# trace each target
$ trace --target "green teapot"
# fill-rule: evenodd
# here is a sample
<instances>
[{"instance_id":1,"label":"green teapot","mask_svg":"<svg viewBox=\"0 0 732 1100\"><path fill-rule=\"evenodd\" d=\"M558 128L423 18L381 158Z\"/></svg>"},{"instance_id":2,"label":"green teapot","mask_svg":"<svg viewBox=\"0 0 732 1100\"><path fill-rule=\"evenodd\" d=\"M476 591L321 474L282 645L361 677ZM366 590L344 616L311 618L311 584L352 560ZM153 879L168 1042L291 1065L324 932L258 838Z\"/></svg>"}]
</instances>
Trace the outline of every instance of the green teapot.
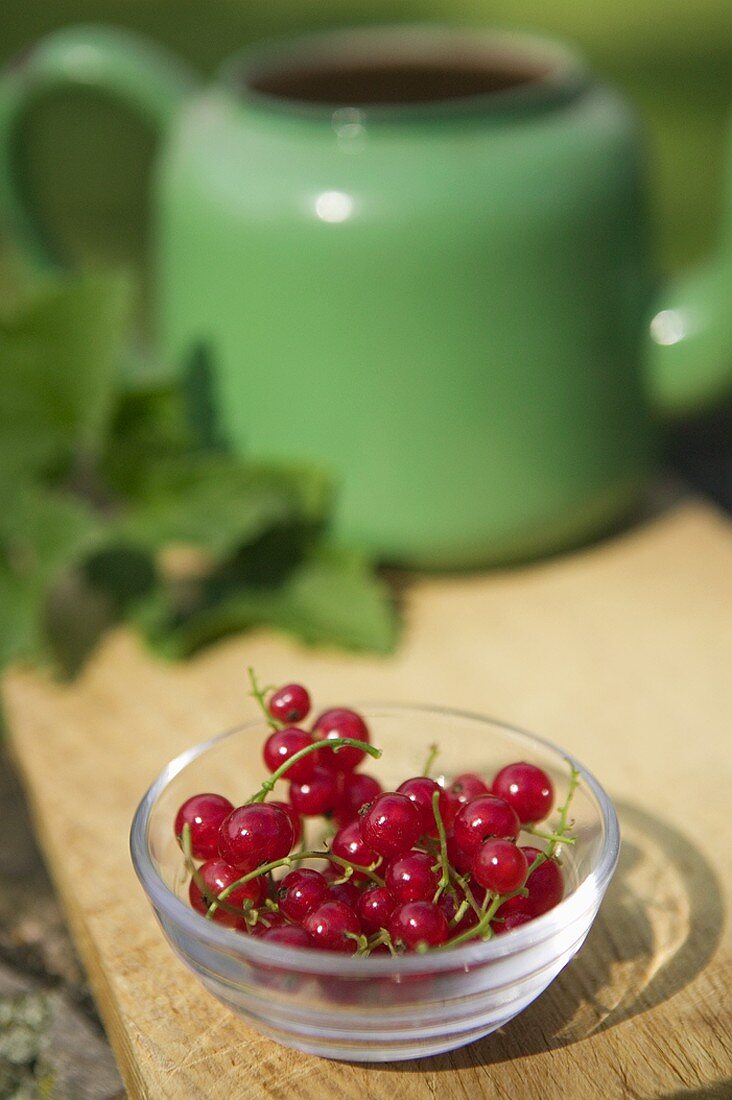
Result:
<instances>
[{"instance_id":1,"label":"green teapot","mask_svg":"<svg viewBox=\"0 0 732 1100\"><path fill-rule=\"evenodd\" d=\"M28 105L48 90L75 83L118 97L160 129L160 146L154 177L154 252L158 348L177 371L205 359L222 433L232 447L260 460L311 461L333 470L341 487L333 537L394 563L431 567L465 567L521 559L571 545L607 529L637 501L653 469L658 423L723 397L732 382L732 245L730 220L710 264L658 293L648 266L642 139L632 112L618 93L595 79L572 49L544 38L422 25L334 31L247 49L225 64L216 83L202 88L184 68L141 40L108 28L72 28L50 35L6 71L0 81L0 217L44 264L50 261L20 186L14 156L19 122Z\"/></svg>"}]
</instances>

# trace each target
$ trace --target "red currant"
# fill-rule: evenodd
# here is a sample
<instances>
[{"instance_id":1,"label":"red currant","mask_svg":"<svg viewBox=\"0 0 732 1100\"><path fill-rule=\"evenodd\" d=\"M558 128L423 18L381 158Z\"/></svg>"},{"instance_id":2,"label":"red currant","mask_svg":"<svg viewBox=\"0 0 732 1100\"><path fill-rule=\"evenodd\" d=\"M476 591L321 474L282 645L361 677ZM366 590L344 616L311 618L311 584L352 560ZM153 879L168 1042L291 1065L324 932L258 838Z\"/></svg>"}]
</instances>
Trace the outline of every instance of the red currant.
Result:
<instances>
[{"instance_id":1,"label":"red currant","mask_svg":"<svg viewBox=\"0 0 732 1100\"><path fill-rule=\"evenodd\" d=\"M446 829L450 829L460 808L473 798L485 793L489 793L489 788L481 778L473 773L463 773L455 778L446 789L445 808L443 812L443 821Z\"/></svg>"},{"instance_id":2,"label":"red currant","mask_svg":"<svg viewBox=\"0 0 732 1100\"><path fill-rule=\"evenodd\" d=\"M335 816L337 823L341 826L347 824L356 818L362 806L372 801L383 791L379 781L366 773L347 773L342 776L343 781L338 803L336 807Z\"/></svg>"},{"instance_id":3,"label":"red currant","mask_svg":"<svg viewBox=\"0 0 732 1100\"><path fill-rule=\"evenodd\" d=\"M504 902L498 911L497 916L505 917L510 913L522 912L532 917L537 917L553 908L562 900L564 893L564 883L562 870L554 859L547 859L538 865L526 880L527 897L516 896ZM521 848L529 867L540 853L538 849L529 846Z\"/></svg>"},{"instance_id":4,"label":"red currant","mask_svg":"<svg viewBox=\"0 0 732 1100\"><path fill-rule=\"evenodd\" d=\"M418 776L406 780L397 788L397 792L404 794L414 802L420 812L420 821L422 834L436 836L438 832L434 814L433 801L434 792L439 790L438 808L443 821L448 810L448 801L446 791L442 789L436 781L426 776Z\"/></svg>"},{"instance_id":5,"label":"red currant","mask_svg":"<svg viewBox=\"0 0 732 1100\"><path fill-rule=\"evenodd\" d=\"M245 874L264 863L281 859L288 855L294 842L294 832L289 815L282 808L266 803L249 803L235 809L223 820L219 835L219 853L222 859Z\"/></svg>"},{"instance_id":6,"label":"red currant","mask_svg":"<svg viewBox=\"0 0 732 1100\"><path fill-rule=\"evenodd\" d=\"M198 912L205 916L210 906L225 889L242 877L242 873L222 860L217 859L204 862L199 869L199 873L205 884L205 896L200 890L195 880L191 879L189 887L189 899L192 907ZM247 900L255 907L262 898L262 879L256 878L232 891L225 900L227 905L243 910ZM220 907L213 913L213 920L228 926L240 926L242 918Z\"/></svg>"},{"instance_id":7,"label":"red currant","mask_svg":"<svg viewBox=\"0 0 732 1100\"><path fill-rule=\"evenodd\" d=\"M551 811L554 799L554 792L550 778L543 770L529 763L519 762L506 766L497 773L492 786L493 793L502 798L512 806L522 824L529 824L543 820Z\"/></svg>"},{"instance_id":8,"label":"red currant","mask_svg":"<svg viewBox=\"0 0 732 1100\"><path fill-rule=\"evenodd\" d=\"M292 758L295 754L313 743L314 739L311 734L296 727L289 727L272 732L265 742L263 752L264 761L270 772L274 772L282 765ZM295 781L305 781L311 777L316 766L316 753L310 753L289 767L285 774L288 780Z\"/></svg>"},{"instance_id":9,"label":"red currant","mask_svg":"<svg viewBox=\"0 0 732 1100\"><path fill-rule=\"evenodd\" d=\"M295 925L283 925L262 930L258 937L263 940L288 946L311 948L315 946L313 940L302 927Z\"/></svg>"},{"instance_id":10,"label":"red currant","mask_svg":"<svg viewBox=\"0 0 732 1100\"><path fill-rule=\"evenodd\" d=\"M389 858L400 855L413 847L421 832L421 824L420 815L415 803L403 794L392 792L380 795L360 818L361 833L367 845L380 855Z\"/></svg>"},{"instance_id":11,"label":"red currant","mask_svg":"<svg viewBox=\"0 0 732 1100\"><path fill-rule=\"evenodd\" d=\"M377 885L371 885L357 898L356 911L364 930L368 934L376 933L382 928L388 928L389 921L396 904L394 897L386 887Z\"/></svg>"},{"instance_id":12,"label":"red currant","mask_svg":"<svg viewBox=\"0 0 732 1100\"><path fill-rule=\"evenodd\" d=\"M324 876L317 871L307 868L301 868L288 873L279 883L277 889L277 898L281 912L290 920L296 923L301 923L305 916L324 902L329 895L329 885Z\"/></svg>"},{"instance_id":13,"label":"red currant","mask_svg":"<svg viewBox=\"0 0 732 1100\"><path fill-rule=\"evenodd\" d=\"M478 848L473 857L473 873L476 880L489 891L498 894L508 894L523 887L528 868L525 853L512 842L504 839L492 839L487 841Z\"/></svg>"},{"instance_id":14,"label":"red currant","mask_svg":"<svg viewBox=\"0 0 732 1100\"><path fill-rule=\"evenodd\" d=\"M457 843L454 834L450 833L447 837L447 854L449 863L460 875L464 875L472 871L472 856L461 848Z\"/></svg>"},{"instance_id":15,"label":"red currant","mask_svg":"<svg viewBox=\"0 0 732 1100\"><path fill-rule=\"evenodd\" d=\"M294 833L293 846L297 844L300 840L302 835L302 824L300 816L290 803L274 800L269 800L268 805L277 807L284 811L288 816L292 824Z\"/></svg>"},{"instance_id":16,"label":"red currant","mask_svg":"<svg viewBox=\"0 0 732 1100\"><path fill-rule=\"evenodd\" d=\"M494 934L498 935L511 930L534 919L530 914L519 911L514 912L509 912L503 919L497 920L491 925Z\"/></svg>"},{"instance_id":17,"label":"red currant","mask_svg":"<svg viewBox=\"0 0 732 1100\"><path fill-rule=\"evenodd\" d=\"M362 717L348 708L334 708L321 713L313 727L313 735L318 740L330 740L338 738L348 738L366 743L370 742L369 731ZM319 753L322 763L338 772L344 773L353 771L365 756L364 752L354 747L346 746L336 750L323 750Z\"/></svg>"},{"instance_id":18,"label":"red currant","mask_svg":"<svg viewBox=\"0 0 732 1100\"><path fill-rule=\"evenodd\" d=\"M339 792L338 782L336 773L321 765L317 765L309 779L299 782L293 782L290 787L290 801L297 812L304 816L321 816L334 810L338 802Z\"/></svg>"},{"instance_id":19,"label":"red currant","mask_svg":"<svg viewBox=\"0 0 732 1100\"><path fill-rule=\"evenodd\" d=\"M234 807L229 800L217 794L203 793L191 797L182 804L177 813L174 825L175 834L180 844L184 825L188 824L190 828L192 856L197 859L206 860L214 858L218 855L218 837L221 824Z\"/></svg>"},{"instance_id":20,"label":"red currant","mask_svg":"<svg viewBox=\"0 0 732 1100\"><path fill-rule=\"evenodd\" d=\"M361 934L361 926L355 911L343 902L329 899L306 917L303 926L318 948L352 954L357 950L357 943L351 936Z\"/></svg>"},{"instance_id":21,"label":"red currant","mask_svg":"<svg viewBox=\"0 0 732 1100\"><path fill-rule=\"evenodd\" d=\"M386 886L393 897L400 905L414 901L431 901L436 892L441 876L433 869L435 858L421 851L412 851L390 862L386 868L384 875Z\"/></svg>"},{"instance_id":22,"label":"red currant","mask_svg":"<svg viewBox=\"0 0 732 1100\"><path fill-rule=\"evenodd\" d=\"M474 853L482 843L491 838L516 839L520 831L520 822L514 810L502 799L490 794L478 796L462 806L454 820L454 834L456 843L467 853Z\"/></svg>"},{"instance_id":23,"label":"red currant","mask_svg":"<svg viewBox=\"0 0 732 1100\"><path fill-rule=\"evenodd\" d=\"M356 910L361 893L358 888L350 878L349 880L342 882L332 881L329 886L329 896L331 900L336 900L342 902L351 908Z\"/></svg>"},{"instance_id":24,"label":"red currant","mask_svg":"<svg viewBox=\"0 0 732 1100\"><path fill-rule=\"evenodd\" d=\"M359 820L356 819L339 830L334 837L331 844L331 850L333 854L350 863L366 867L370 866L378 861L378 856L367 844L363 838ZM365 877L362 873L354 871L353 879Z\"/></svg>"},{"instance_id":25,"label":"red currant","mask_svg":"<svg viewBox=\"0 0 732 1100\"><path fill-rule=\"evenodd\" d=\"M273 718L284 723L296 723L301 721L306 717L310 710L311 703L309 694L303 686L298 684L288 684L274 692L268 702L268 710Z\"/></svg>"},{"instance_id":26,"label":"red currant","mask_svg":"<svg viewBox=\"0 0 732 1100\"><path fill-rule=\"evenodd\" d=\"M434 947L444 943L448 937L448 922L439 907L426 901L414 901L401 906L394 910L389 923L389 931L394 944L403 944L407 950L415 950L418 946Z\"/></svg>"}]
</instances>

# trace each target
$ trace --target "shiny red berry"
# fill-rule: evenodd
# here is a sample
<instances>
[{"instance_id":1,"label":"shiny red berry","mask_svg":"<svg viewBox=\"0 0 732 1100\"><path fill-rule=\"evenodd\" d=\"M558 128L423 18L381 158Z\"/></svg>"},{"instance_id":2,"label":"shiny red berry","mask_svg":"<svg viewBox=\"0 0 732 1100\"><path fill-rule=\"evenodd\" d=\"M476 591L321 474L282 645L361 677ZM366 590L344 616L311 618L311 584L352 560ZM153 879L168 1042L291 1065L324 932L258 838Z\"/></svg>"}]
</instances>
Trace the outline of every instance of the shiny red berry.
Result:
<instances>
[{"instance_id":1,"label":"shiny red berry","mask_svg":"<svg viewBox=\"0 0 732 1100\"><path fill-rule=\"evenodd\" d=\"M443 912L437 906L425 901L417 901L405 904L394 910L389 923L389 931L394 945L402 944L407 950L415 950L419 947L437 947L448 939L448 923Z\"/></svg>"},{"instance_id":2,"label":"shiny red berry","mask_svg":"<svg viewBox=\"0 0 732 1100\"><path fill-rule=\"evenodd\" d=\"M391 861L387 866L384 873L385 885L393 897L400 905L413 901L431 901L435 894L440 880L440 874L434 870L435 858L423 852L412 851Z\"/></svg>"},{"instance_id":3,"label":"shiny red berry","mask_svg":"<svg viewBox=\"0 0 732 1100\"><path fill-rule=\"evenodd\" d=\"M321 740L331 740L337 738L349 738L366 743L370 741L369 731L363 718L355 712L346 708L334 708L324 712L317 718L312 731L315 738ZM366 753L356 748L347 746L336 750L323 750L318 754L321 758L320 762L338 772L344 773L351 772L363 759Z\"/></svg>"},{"instance_id":4,"label":"shiny red berry","mask_svg":"<svg viewBox=\"0 0 732 1100\"><path fill-rule=\"evenodd\" d=\"M282 925L265 929L260 932L258 937L267 942L275 943L292 947L311 948L315 946L313 940L302 927L295 925Z\"/></svg>"},{"instance_id":5,"label":"shiny red berry","mask_svg":"<svg viewBox=\"0 0 732 1100\"><path fill-rule=\"evenodd\" d=\"M339 795L339 788L337 774L328 768L319 765L315 767L310 778L301 782L293 782L290 787L289 797L293 806L298 813L304 816L321 816L334 810L337 804Z\"/></svg>"},{"instance_id":6,"label":"shiny red berry","mask_svg":"<svg viewBox=\"0 0 732 1100\"><path fill-rule=\"evenodd\" d=\"M496 916L505 917L510 913L522 912L532 917L537 917L555 907L564 897L564 880L562 871L555 859L548 859L539 864L526 880L527 897L517 896L504 902ZM539 853L538 849L528 846L522 848L529 868Z\"/></svg>"},{"instance_id":7,"label":"shiny red berry","mask_svg":"<svg viewBox=\"0 0 732 1100\"><path fill-rule=\"evenodd\" d=\"M414 802L420 814L420 820L422 835L437 836L438 832L434 814L433 801L434 792L439 790L438 809L443 821L448 811L448 801L446 791L434 780L425 776L418 776L406 780L397 787L397 792L404 794Z\"/></svg>"},{"instance_id":8,"label":"shiny red berry","mask_svg":"<svg viewBox=\"0 0 732 1100\"><path fill-rule=\"evenodd\" d=\"M370 935L377 932L383 928L388 928L390 918L397 903L388 888L374 884L368 888L357 898L356 911L362 925L364 932Z\"/></svg>"},{"instance_id":9,"label":"shiny red berry","mask_svg":"<svg viewBox=\"0 0 732 1100\"><path fill-rule=\"evenodd\" d=\"M525 853L512 842L504 839L491 839L482 844L473 855L473 873L476 880L489 891L498 894L508 894L523 887L528 868Z\"/></svg>"},{"instance_id":10,"label":"shiny red berry","mask_svg":"<svg viewBox=\"0 0 732 1100\"><path fill-rule=\"evenodd\" d=\"M383 791L379 781L366 773L352 772L343 774L339 799L335 812L335 819L339 826L345 825L357 818L360 808L366 804L373 801Z\"/></svg>"},{"instance_id":11,"label":"shiny red berry","mask_svg":"<svg viewBox=\"0 0 732 1100\"><path fill-rule=\"evenodd\" d=\"M298 752L312 744L314 739L310 733L295 727L288 727L284 729L273 731L265 742L263 750L264 761L270 772L274 772L289 760ZM304 781L311 777L317 763L316 759L317 753L312 752L290 766L284 774L289 781Z\"/></svg>"},{"instance_id":12,"label":"shiny red berry","mask_svg":"<svg viewBox=\"0 0 732 1100\"><path fill-rule=\"evenodd\" d=\"M455 778L446 789L445 808L442 812L445 828L450 829L460 808L473 798L485 793L489 793L489 788L481 778L473 773L463 773Z\"/></svg>"},{"instance_id":13,"label":"shiny red berry","mask_svg":"<svg viewBox=\"0 0 732 1100\"><path fill-rule=\"evenodd\" d=\"M302 824L300 816L290 803L276 800L269 800L268 805L277 807L285 812L288 816L292 824L294 833L293 846L297 844L300 840L302 835Z\"/></svg>"},{"instance_id":14,"label":"shiny red berry","mask_svg":"<svg viewBox=\"0 0 732 1100\"><path fill-rule=\"evenodd\" d=\"M314 942L315 946L326 950L353 954L358 947L353 935L361 934L361 926L355 911L341 901L329 900L308 915L303 922L303 926Z\"/></svg>"},{"instance_id":15,"label":"shiny red berry","mask_svg":"<svg viewBox=\"0 0 732 1100\"><path fill-rule=\"evenodd\" d=\"M404 853L413 847L421 834L421 821L419 812L415 804L406 795L394 792L381 794L360 818L360 827L363 838L367 845L380 855L390 858Z\"/></svg>"},{"instance_id":16,"label":"shiny red berry","mask_svg":"<svg viewBox=\"0 0 732 1100\"><path fill-rule=\"evenodd\" d=\"M360 892L358 888L351 879L343 882L331 881L329 885L329 900L336 900L348 905L352 909L356 910L360 896Z\"/></svg>"},{"instance_id":17,"label":"shiny red berry","mask_svg":"<svg viewBox=\"0 0 732 1100\"><path fill-rule=\"evenodd\" d=\"M281 911L287 918L295 923L301 923L305 916L324 902L329 897L329 884L323 875L316 871L308 868L301 868L288 873L277 885L277 900Z\"/></svg>"},{"instance_id":18,"label":"shiny red berry","mask_svg":"<svg viewBox=\"0 0 732 1100\"><path fill-rule=\"evenodd\" d=\"M206 888L204 895L192 877L189 886L189 899L192 907L198 912L205 916L210 906L226 888L242 877L242 872L218 858L204 862L198 870ZM233 890L225 900L228 906L243 910L247 901L255 908L262 898L262 878L255 878ZM213 920L227 926L240 926L242 918L222 908L217 908L213 915Z\"/></svg>"},{"instance_id":19,"label":"shiny red berry","mask_svg":"<svg viewBox=\"0 0 732 1100\"><path fill-rule=\"evenodd\" d=\"M288 855L294 842L294 831L289 815L282 809L269 803L249 803L235 809L223 821L219 834L219 853L221 858L243 873L247 873L264 863L281 859Z\"/></svg>"},{"instance_id":20,"label":"shiny red berry","mask_svg":"<svg viewBox=\"0 0 732 1100\"><path fill-rule=\"evenodd\" d=\"M472 871L472 855L464 851L458 844L453 833L447 835L447 853L449 864L462 876Z\"/></svg>"},{"instance_id":21,"label":"shiny red berry","mask_svg":"<svg viewBox=\"0 0 732 1100\"><path fill-rule=\"evenodd\" d=\"M554 795L553 787L549 777L544 770L526 762L518 762L506 766L497 773L492 786L493 793L502 798L512 806L522 824L528 824L540 821L547 817L553 807Z\"/></svg>"},{"instance_id":22,"label":"shiny red berry","mask_svg":"<svg viewBox=\"0 0 732 1100\"><path fill-rule=\"evenodd\" d=\"M534 919L530 914L523 912L518 911L507 913L505 917L492 922L491 926L494 934L499 935L509 931L524 924L529 922Z\"/></svg>"},{"instance_id":23,"label":"shiny red berry","mask_svg":"<svg viewBox=\"0 0 732 1100\"><path fill-rule=\"evenodd\" d=\"M268 710L273 718L286 724L299 722L306 718L310 710L311 703L309 694L303 686L298 684L289 684L282 687L273 693L268 702Z\"/></svg>"},{"instance_id":24,"label":"shiny red berry","mask_svg":"<svg viewBox=\"0 0 732 1100\"><path fill-rule=\"evenodd\" d=\"M209 793L201 793L193 796L185 801L178 810L174 825L175 834L180 844L184 825L188 824L190 828L192 856L197 859L206 860L218 857L218 835L221 824L234 807L229 800L217 794Z\"/></svg>"},{"instance_id":25,"label":"shiny red berry","mask_svg":"<svg viewBox=\"0 0 732 1100\"><path fill-rule=\"evenodd\" d=\"M520 822L514 810L502 799L490 794L478 796L462 806L455 818L453 826L455 841L467 853L474 853L482 843L491 838L516 839L520 832Z\"/></svg>"},{"instance_id":26,"label":"shiny red berry","mask_svg":"<svg viewBox=\"0 0 732 1100\"><path fill-rule=\"evenodd\" d=\"M333 854L350 863L365 867L369 867L378 861L378 854L364 841L362 833L359 818L340 829L333 838L331 845L331 850ZM364 878L363 873L355 871L353 879Z\"/></svg>"}]
</instances>

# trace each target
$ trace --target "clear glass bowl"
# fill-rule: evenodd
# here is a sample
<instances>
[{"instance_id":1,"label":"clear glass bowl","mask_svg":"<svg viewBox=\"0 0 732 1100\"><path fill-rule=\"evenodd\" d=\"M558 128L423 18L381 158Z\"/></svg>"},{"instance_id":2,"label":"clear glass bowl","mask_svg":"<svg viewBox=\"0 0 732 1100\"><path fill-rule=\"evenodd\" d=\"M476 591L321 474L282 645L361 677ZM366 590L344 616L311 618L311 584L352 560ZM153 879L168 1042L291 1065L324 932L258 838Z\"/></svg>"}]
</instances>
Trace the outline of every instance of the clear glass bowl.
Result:
<instances>
[{"instance_id":1,"label":"clear glass bowl","mask_svg":"<svg viewBox=\"0 0 732 1100\"><path fill-rule=\"evenodd\" d=\"M260 1032L285 1045L325 1057L361 1061L384 1061L428 1056L464 1045L501 1027L530 1004L579 950L595 917L619 857L619 829L612 803L595 778L567 753L547 741L490 719L446 709L373 705L359 708L369 723L374 744L384 750L382 758L363 765L388 788L421 771L429 745L437 742L441 750L434 769L448 777L470 770L490 778L500 766L522 758L543 767L554 779L559 804L563 801L569 778L569 760L580 770L581 780L571 807L576 845L561 850L567 890L564 900L550 912L492 941L469 943L450 951L396 957L358 958L267 943L209 922L189 907L183 858L172 831L175 812L185 798L202 791L216 791L239 805L258 789L264 776L260 750L268 729L262 721L238 728L188 750L170 763L148 790L136 812L130 833L133 864L171 947L211 993Z\"/></svg>"}]
</instances>

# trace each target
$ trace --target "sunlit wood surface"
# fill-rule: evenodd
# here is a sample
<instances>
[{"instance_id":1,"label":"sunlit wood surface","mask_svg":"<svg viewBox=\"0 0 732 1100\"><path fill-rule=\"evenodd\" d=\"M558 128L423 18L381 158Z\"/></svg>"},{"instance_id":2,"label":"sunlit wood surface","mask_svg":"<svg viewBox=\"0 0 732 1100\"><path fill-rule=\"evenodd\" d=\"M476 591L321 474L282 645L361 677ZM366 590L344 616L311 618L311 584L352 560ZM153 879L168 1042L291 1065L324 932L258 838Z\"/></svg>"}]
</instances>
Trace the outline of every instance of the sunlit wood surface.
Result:
<instances>
[{"instance_id":1,"label":"sunlit wood surface","mask_svg":"<svg viewBox=\"0 0 732 1100\"><path fill-rule=\"evenodd\" d=\"M405 637L397 656L387 659L306 650L284 638L262 633L225 642L187 666L167 666L150 659L127 632L112 635L79 682L63 688L28 672L16 671L4 683L10 741L26 785L40 837L131 1096L153 1100L210 1098L423 1098L591 1098L732 1095L730 901L732 890L732 525L712 508L687 503L602 545L522 570L415 582L404 594ZM619 870L584 949L541 998L500 1033L454 1053L419 1062L368 1067L330 1062L288 1051L258 1036L214 1001L171 955L138 884L127 856L130 817L144 789L166 761L185 747L254 713L242 679L247 664L255 665L265 680L305 679L322 699L374 698L454 704L507 719L558 740L592 768L616 800L625 840Z\"/></svg>"}]
</instances>

